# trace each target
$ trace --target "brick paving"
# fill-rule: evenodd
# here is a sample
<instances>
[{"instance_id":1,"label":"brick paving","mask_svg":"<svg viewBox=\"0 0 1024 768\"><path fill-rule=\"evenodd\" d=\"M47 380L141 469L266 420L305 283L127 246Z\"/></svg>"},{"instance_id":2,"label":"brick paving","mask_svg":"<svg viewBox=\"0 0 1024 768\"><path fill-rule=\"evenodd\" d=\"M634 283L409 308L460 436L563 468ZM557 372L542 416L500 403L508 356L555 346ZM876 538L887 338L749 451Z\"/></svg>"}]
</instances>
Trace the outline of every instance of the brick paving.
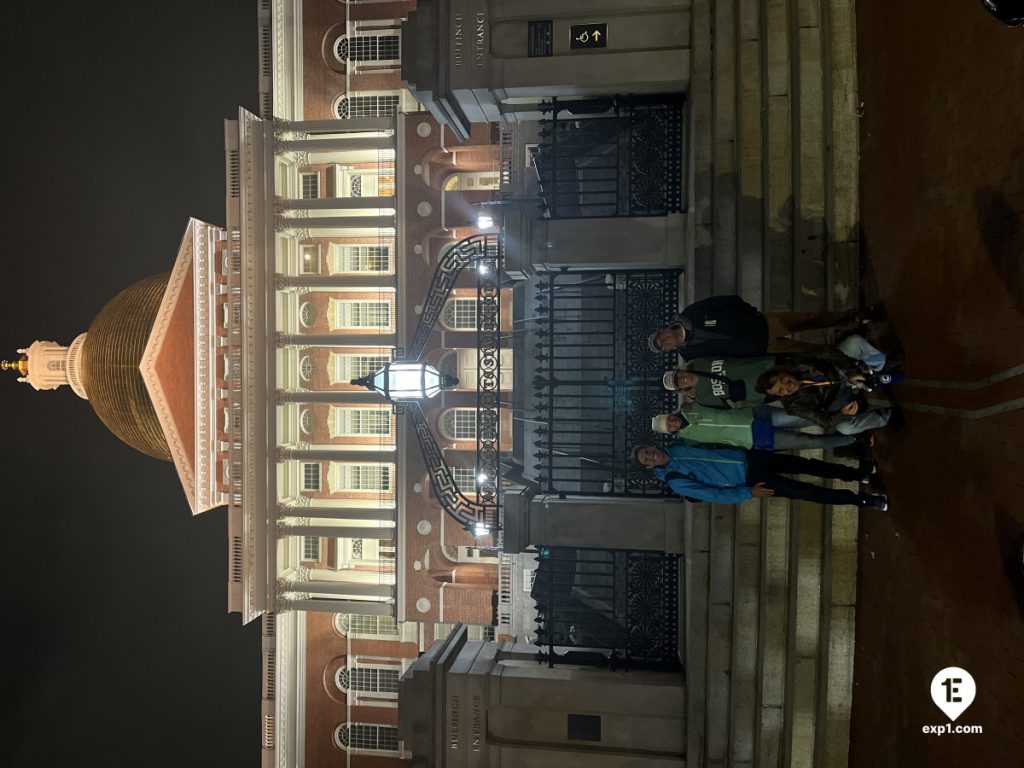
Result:
<instances>
[{"instance_id":1,"label":"brick paving","mask_svg":"<svg viewBox=\"0 0 1024 768\"><path fill-rule=\"evenodd\" d=\"M890 320L878 328L884 339L905 345L908 376L916 379L975 380L1024 363L1024 33L996 23L972 0L894 3L890 0L857 0L860 93L863 101L861 183L866 299L883 301ZM1018 598L1006 575L1004 560L1015 537L1024 532L1024 410L1018 409L981 419L907 411L907 430L880 434L876 449L892 502L889 512L861 515L854 694L850 753L852 766L1014 766L1024 764L1024 597ZM922 735L921 726L948 721L930 701L929 684L936 671L956 664L974 675L979 694L956 724L981 724L984 735ZM971 411L1024 397L1024 375L978 390L901 388L896 395L909 408L917 404Z\"/></svg>"}]
</instances>

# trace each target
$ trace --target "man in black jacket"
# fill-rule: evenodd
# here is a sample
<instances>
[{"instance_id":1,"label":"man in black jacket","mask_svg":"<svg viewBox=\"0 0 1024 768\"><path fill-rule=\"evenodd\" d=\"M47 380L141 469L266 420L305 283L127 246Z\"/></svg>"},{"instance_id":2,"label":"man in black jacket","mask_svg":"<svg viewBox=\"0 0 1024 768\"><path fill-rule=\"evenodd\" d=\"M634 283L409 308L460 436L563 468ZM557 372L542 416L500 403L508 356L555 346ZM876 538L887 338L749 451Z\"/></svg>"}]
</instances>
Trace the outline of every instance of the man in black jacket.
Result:
<instances>
[{"instance_id":1,"label":"man in black jacket","mask_svg":"<svg viewBox=\"0 0 1024 768\"><path fill-rule=\"evenodd\" d=\"M815 313L788 312L763 314L737 295L714 296L695 302L673 317L668 327L652 333L648 342L653 352L665 352L677 350L687 358L719 356L726 357L740 357L766 354L770 346L777 351L785 351L800 347L798 342L783 340L780 344L776 339L799 331L826 328L851 322L856 318L856 311Z\"/></svg>"}]
</instances>

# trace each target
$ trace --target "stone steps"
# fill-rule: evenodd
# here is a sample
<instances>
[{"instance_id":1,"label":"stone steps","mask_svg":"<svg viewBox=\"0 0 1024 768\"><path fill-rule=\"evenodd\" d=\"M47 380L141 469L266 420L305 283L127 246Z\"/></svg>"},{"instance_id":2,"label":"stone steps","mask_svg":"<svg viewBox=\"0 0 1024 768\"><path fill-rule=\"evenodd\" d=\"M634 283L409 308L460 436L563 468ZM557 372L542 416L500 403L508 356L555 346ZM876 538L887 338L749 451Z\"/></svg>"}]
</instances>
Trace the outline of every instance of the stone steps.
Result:
<instances>
[{"instance_id":1,"label":"stone steps","mask_svg":"<svg viewBox=\"0 0 1024 768\"><path fill-rule=\"evenodd\" d=\"M854 0L692 0L692 77L690 93L692 250L687 259L686 300L735 292L764 309L809 311L854 305L858 297L857 114ZM686 546L686 663L688 691L688 764L694 766L847 766L852 683L857 527L856 511L769 499L735 507L698 504L688 506Z\"/></svg>"}]
</instances>

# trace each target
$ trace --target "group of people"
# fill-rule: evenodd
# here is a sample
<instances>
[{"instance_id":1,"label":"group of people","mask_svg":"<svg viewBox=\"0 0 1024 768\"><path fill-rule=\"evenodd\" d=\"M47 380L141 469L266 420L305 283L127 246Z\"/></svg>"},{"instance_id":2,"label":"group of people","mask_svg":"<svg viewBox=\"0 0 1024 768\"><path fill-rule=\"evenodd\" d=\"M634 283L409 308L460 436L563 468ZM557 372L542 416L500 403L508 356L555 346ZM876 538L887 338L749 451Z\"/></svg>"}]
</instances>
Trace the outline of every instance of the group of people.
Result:
<instances>
[{"instance_id":1,"label":"group of people","mask_svg":"<svg viewBox=\"0 0 1024 768\"><path fill-rule=\"evenodd\" d=\"M755 497L775 496L887 510L887 496L872 489L876 468L871 458L862 458L856 466L826 462L781 452L843 447L856 442L871 445L870 430L896 424L902 417L892 408L871 408L865 396L871 390L900 382L901 354L886 355L854 330L835 346L804 344L788 338L797 331L854 325L861 319L856 313L762 313L737 296L716 296L692 304L648 338L653 352L678 352L686 362L664 374L664 388L681 394L683 403L677 412L656 415L651 430L673 437L665 449L646 443L635 447L633 457L680 496L703 501L737 503ZM788 477L800 474L862 483L859 491L824 487ZM821 435L804 432L807 427L821 427Z\"/></svg>"}]
</instances>

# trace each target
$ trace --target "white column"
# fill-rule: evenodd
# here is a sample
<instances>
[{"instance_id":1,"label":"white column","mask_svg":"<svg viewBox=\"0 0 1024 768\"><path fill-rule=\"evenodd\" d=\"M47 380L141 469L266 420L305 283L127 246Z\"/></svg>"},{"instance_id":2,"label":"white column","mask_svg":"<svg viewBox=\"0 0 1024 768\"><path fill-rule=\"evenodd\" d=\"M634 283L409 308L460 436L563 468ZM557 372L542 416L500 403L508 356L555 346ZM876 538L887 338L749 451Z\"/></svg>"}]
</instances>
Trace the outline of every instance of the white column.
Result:
<instances>
[{"instance_id":1,"label":"white column","mask_svg":"<svg viewBox=\"0 0 1024 768\"><path fill-rule=\"evenodd\" d=\"M292 217L278 216L274 219L278 230L289 229L339 229L343 230L360 229L394 229L396 224L396 217L392 214L387 215L366 216L310 217Z\"/></svg>"},{"instance_id":2,"label":"white column","mask_svg":"<svg viewBox=\"0 0 1024 768\"><path fill-rule=\"evenodd\" d=\"M396 204L394 195L388 196L346 197L296 198L283 198L278 201L282 209L289 210L357 210L394 209Z\"/></svg>"},{"instance_id":3,"label":"white column","mask_svg":"<svg viewBox=\"0 0 1024 768\"><path fill-rule=\"evenodd\" d=\"M395 333L385 331L380 333L370 334L279 334L275 335L275 342L278 347L294 345L305 346L342 346L391 347L396 346L397 338Z\"/></svg>"},{"instance_id":4,"label":"white column","mask_svg":"<svg viewBox=\"0 0 1024 768\"><path fill-rule=\"evenodd\" d=\"M374 601L356 601L309 598L305 599L286 599L280 601L284 610L294 610L316 612L347 613L365 615L382 615L393 616L395 612L394 601L390 600L386 602Z\"/></svg>"},{"instance_id":5,"label":"white column","mask_svg":"<svg viewBox=\"0 0 1024 768\"><path fill-rule=\"evenodd\" d=\"M278 152L296 151L301 152L323 152L357 150L377 150L394 148L396 141L393 135L381 136L360 136L354 135L328 138L319 138L284 140L280 141L275 148Z\"/></svg>"},{"instance_id":6,"label":"white column","mask_svg":"<svg viewBox=\"0 0 1024 768\"><path fill-rule=\"evenodd\" d=\"M356 583L341 581L319 581L286 581L281 585L284 591L290 592L316 594L324 594L355 597L374 597L393 598L395 590L394 584L374 584Z\"/></svg>"},{"instance_id":7,"label":"white column","mask_svg":"<svg viewBox=\"0 0 1024 768\"><path fill-rule=\"evenodd\" d=\"M291 121L280 121L274 124L285 132L292 132L312 134L331 134L355 132L386 131L396 129L396 117L368 117L363 118Z\"/></svg>"},{"instance_id":8,"label":"white column","mask_svg":"<svg viewBox=\"0 0 1024 768\"><path fill-rule=\"evenodd\" d=\"M364 390L306 391L295 391L277 390L276 399L279 404L292 403L351 405L360 405L375 404L381 402L379 393Z\"/></svg>"},{"instance_id":9,"label":"white column","mask_svg":"<svg viewBox=\"0 0 1024 768\"><path fill-rule=\"evenodd\" d=\"M382 450L356 450L350 448L302 449L292 449L282 448L278 449L277 456L278 461L296 460L301 461L333 461L367 463L394 463L397 454L395 450L386 451Z\"/></svg>"},{"instance_id":10,"label":"white column","mask_svg":"<svg viewBox=\"0 0 1024 768\"><path fill-rule=\"evenodd\" d=\"M396 518L396 509L392 507L369 508L365 507L335 507L293 506L279 503L277 510L279 517L292 517L315 518L342 520L364 520L386 522L393 522Z\"/></svg>"},{"instance_id":11,"label":"white column","mask_svg":"<svg viewBox=\"0 0 1024 768\"><path fill-rule=\"evenodd\" d=\"M394 539L398 530L394 527L367 527L295 524L278 528L278 537L301 536L332 538L346 538L383 540Z\"/></svg>"},{"instance_id":12,"label":"white column","mask_svg":"<svg viewBox=\"0 0 1024 768\"><path fill-rule=\"evenodd\" d=\"M386 287L393 288L396 282L396 275L392 274L367 272L369 273L340 275L320 274L288 275L277 273L274 280L275 287L279 289L292 288L328 288L339 290Z\"/></svg>"}]
</instances>

